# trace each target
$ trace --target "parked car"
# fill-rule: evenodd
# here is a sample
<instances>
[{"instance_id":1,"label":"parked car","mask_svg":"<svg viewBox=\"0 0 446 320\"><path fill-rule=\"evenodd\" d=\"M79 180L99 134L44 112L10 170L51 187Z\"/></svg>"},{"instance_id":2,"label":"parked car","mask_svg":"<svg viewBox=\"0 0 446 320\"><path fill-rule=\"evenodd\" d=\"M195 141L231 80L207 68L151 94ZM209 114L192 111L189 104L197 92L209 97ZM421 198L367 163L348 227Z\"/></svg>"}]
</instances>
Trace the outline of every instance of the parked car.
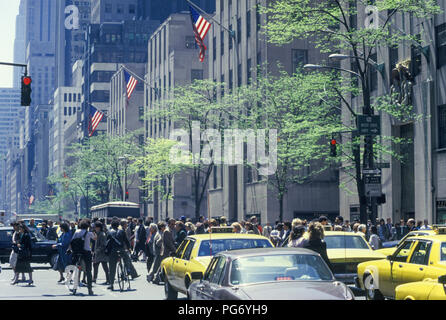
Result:
<instances>
[{"instance_id":1,"label":"parked car","mask_svg":"<svg viewBox=\"0 0 446 320\"><path fill-rule=\"evenodd\" d=\"M38 232L32 234L32 263L49 263L52 267L56 260L58 254L57 249L53 249L52 246L57 243L46 239ZM8 263L9 259L12 249L12 236L14 232L12 227L0 227L0 263Z\"/></svg>"},{"instance_id":2,"label":"parked car","mask_svg":"<svg viewBox=\"0 0 446 320\"><path fill-rule=\"evenodd\" d=\"M423 281L409 283L397 286L395 290L395 299L398 300L446 300L446 275L442 275L437 280L433 279L426 279Z\"/></svg>"},{"instance_id":3,"label":"parked car","mask_svg":"<svg viewBox=\"0 0 446 320\"><path fill-rule=\"evenodd\" d=\"M194 300L333 300L353 300L354 296L348 286L336 280L329 268L320 255L310 250L299 248L264 248L262 249L250 249L221 252L213 257L204 275L200 272L192 272L192 278L201 280L195 281L190 285L187 295L189 299Z\"/></svg>"},{"instance_id":4,"label":"parked car","mask_svg":"<svg viewBox=\"0 0 446 320\"><path fill-rule=\"evenodd\" d=\"M196 272L204 273L212 257L222 251L230 250L256 248L273 247L271 241L267 238L259 235L251 234L221 233L214 233L210 234L202 234L189 236L180 244L174 256L164 259L161 264L162 278L164 282L166 299L176 299L179 291L187 295L187 290L192 281L191 273Z\"/></svg>"},{"instance_id":5,"label":"parked car","mask_svg":"<svg viewBox=\"0 0 446 320\"><path fill-rule=\"evenodd\" d=\"M327 245L327 255L333 267L333 272L337 280L341 281L347 284L354 284L357 276L357 265L362 262L386 258L383 254L373 250L363 236L355 233L338 231L326 231L324 239Z\"/></svg>"},{"instance_id":6,"label":"parked car","mask_svg":"<svg viewBox=\"0 0 446 320\"><path fill-rule=\"evenodd\" d=\"M395 290L397 286L407 283L422 281L427 278L436 279L446 273L446 233L441 235L421 236L407 238L396 250L393 255L389 256L385 259L366 262L358 265L358 277L356 280L356 286L366 290L366 298L375 300L386 297L395 299Z\"/></svg>"}]
</instances>

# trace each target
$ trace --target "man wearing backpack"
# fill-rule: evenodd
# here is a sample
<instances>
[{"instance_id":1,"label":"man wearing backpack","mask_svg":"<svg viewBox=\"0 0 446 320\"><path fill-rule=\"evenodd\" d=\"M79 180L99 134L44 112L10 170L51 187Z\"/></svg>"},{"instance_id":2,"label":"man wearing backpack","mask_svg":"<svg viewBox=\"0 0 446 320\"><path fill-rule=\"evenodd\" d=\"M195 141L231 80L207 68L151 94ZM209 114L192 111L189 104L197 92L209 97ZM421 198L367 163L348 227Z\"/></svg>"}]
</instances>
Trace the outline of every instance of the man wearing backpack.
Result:
<instances>
[{"instance_id":1,"label":"man wearing backpack","mask_svg":"<svg viewBox=\"0 0 446 320\"><path fill-rule=\"evenodd\" d=\"M88 230L90 226L90 221L87 219L85 219L80 222L79 227L80 227L74 234L71 241L70 246L72 253L73 251L73 263L76 263L78 258L80 258L84 261L85 265L85 272L87 276L87 281L88 291L89 295L93 295L92 284L92 260L91 245L91 240L96 240L96 236Z\"/></svg>"}]
</instances>

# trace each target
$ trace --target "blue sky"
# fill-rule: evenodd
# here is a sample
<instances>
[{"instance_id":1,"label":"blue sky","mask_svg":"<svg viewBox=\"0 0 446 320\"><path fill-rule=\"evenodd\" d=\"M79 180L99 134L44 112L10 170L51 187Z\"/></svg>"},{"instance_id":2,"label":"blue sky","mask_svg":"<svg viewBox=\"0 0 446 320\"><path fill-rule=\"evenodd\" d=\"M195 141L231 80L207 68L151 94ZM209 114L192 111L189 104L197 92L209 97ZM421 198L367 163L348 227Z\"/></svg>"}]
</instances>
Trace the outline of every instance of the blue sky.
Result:
<instances>
[{"instance_id":1,"label":"blue sky","mask_svg":"<svg viewBox=\"0 0 446 320\"><path fill-rule=\"evenodd\" d=\"M15 32L15 23L16 17L19 11L19 0L1 0L0 3L0 50L0 62L13 62L13 55ZM12 75L13 67L0 66L0 87L12 87Z\"/></svg>"}]
</instances>

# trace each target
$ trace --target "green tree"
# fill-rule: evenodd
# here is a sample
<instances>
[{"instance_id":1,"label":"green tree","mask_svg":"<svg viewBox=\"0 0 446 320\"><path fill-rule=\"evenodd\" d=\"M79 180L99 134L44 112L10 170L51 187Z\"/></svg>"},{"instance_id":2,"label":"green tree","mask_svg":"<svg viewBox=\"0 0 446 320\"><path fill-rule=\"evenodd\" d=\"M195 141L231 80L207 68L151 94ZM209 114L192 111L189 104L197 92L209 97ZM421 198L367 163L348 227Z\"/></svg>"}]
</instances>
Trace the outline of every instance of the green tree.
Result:
<instances>
[{"instance_id":1,"label":"green tree","mask_svg":"<svg viewBox=\"0 0 446 320\"><path fill-rule=\"evenodd\" d=\"M153 119L155 123L162 121L171 123L173 128L183 137L184 149L191 155L188 164L189 170L184 171L191 174L193 183L193 195L195 207L195 215L197 219L200 215L200 209L205 198L209 179L215 164L214 157L208 159L206 154L207 146L203 133L208 129L215 129L220 130L224 128L226 111L224 102L217 98L217 93L223 89L222 85L211 80L196 80L192 83L184 86L177 87L170 93L168 98L159 102L147 115Z\"/></svg>"},{"instance_id":2,"label":"green tree","mask_svg":"<svg viewBox=\"0 0 446 320\"><path fill-rule=\"evenodd\" d=\"M144 154L137 157L131 157L132 163L130 170L135 173L142 172L144 173L141 189L146 190L148 199L153 199L155 192L159 193L165 202L165 214L167 218L169 214L168 209L168 201L173 199L172 188L172 182L176 174L187 168L183 163L186 163L190 161L189 157L181 161L176 157L172 159L175 150L174 147L178 146L179 142L162 138L155 139L149 138L144 145Z\"/></svg>"},{"instance_id":3,"label":"green tree","mask_svg":"<svg viewBox=\"0 0 446 320\"><path fill-rule=\"evenodd\" d=\"M239 105L243 107L243 112L239 112L237 119L237 126L244 129L254 129L277 130L277 168L267 180L277 196L279 204L279 220L283 220L284 197L288 192L291 185L298 184L310 183L312 178L327 170L330 166L328 141L331 137L332 132L341 131L345 128L341 125L337 93L332 89L337 79L329 74L306 74L298 73L291 76L284 71L278 76L269 75L248 86L242 87L233 94L234 104L238 101ZM271 136L265 141L271 153ZM258 163L251 167L258 170L263 166Z\"/></svg>"},{"instance_id":4,"label":"green tree","mask_svg":"<svg viewBox=\"0 0 446 320\"><path fill-rule=\"evenodd\" d=\"M422 19L429 18L441 11L435 0L416 1L412 0L378 0L374 1L360 0L355 1L349 0L320 1L302 0L277 0L269 4L263 11L268 14L268 21L265 30L269 41L278 45L290 42L294 39L309 39L323 52L340 52L350 56L353 69L348 72L340 72L342 86L338 87L338 92L345 105L352 111L351 115L353 119L347 119L346 124L355 121L355 113L349 104L347 97L352 94L361 96L363 113L369 115L373 115L375 110L379 110L387 112L394 116L400 115L406 118L417 118L412 114L410 103L402 104L393 97L372 100L369 76L373 68L377 68L377 64L373 59L379 48L392 47L397 47L406 43L422 44L418 34L407 34L398 27L396 17L403 14ZM367 219L367 204L363 178L361 174L361 163L366 167L372 168L377 155L375 151L378 142L378 137L368 136L360 137L354 131L350 140L351 151L350 158L353 163L353 176L356 182L357 192L359 197L361 222L365 223ZM375 19L375 25L367 25L360 20L362 16L364 22L370 21L366 11L371 8L373 12L378 12L379 19ZM376 201L371 205L372 211L376 211ZM388 151L392 154L392 149L381 148L381 151ZM394 142L393 137L386 137L389 141ZM366 7L373 4L375 7ZM342 149L347 152L349 148ZM399 109L403 111L394 112Z\"/></svg>"}]
</instances>

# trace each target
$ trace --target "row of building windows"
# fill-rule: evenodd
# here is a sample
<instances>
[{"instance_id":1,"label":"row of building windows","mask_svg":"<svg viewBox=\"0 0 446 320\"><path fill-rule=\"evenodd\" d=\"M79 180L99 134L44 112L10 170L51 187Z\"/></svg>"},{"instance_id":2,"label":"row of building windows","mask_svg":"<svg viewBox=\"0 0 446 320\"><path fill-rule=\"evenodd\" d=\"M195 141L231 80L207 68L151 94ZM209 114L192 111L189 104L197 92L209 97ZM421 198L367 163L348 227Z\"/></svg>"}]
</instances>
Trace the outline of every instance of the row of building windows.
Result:
<instances>
[{"instance_id":1,"label":"row of building windows","mask_svg":"<svg viewBox=\"0 0 446 320\"><path fill-rule=\"evenodd\" d=\"M80 102L81 100L81 94L79 93L77 94L73 93L64 93L64 102Z\"/></svg>"},{"instance_id":2,"label":"row of building windows","mask_svg":"<svg viewBox=\"0 0 446 320\"><path fill-rule=\"evenodd\" d=\"M118 14L124 14L126 10L126 6L122 4L117 4L115 8L116 10L114 11ZM136 6L133 4L129 4L127 7L127 12L130 14L136 14ZM109 3L106 3L105 6L105 13L112 14L113 12L113 4Z\"/></svg>"}]
</instances>

